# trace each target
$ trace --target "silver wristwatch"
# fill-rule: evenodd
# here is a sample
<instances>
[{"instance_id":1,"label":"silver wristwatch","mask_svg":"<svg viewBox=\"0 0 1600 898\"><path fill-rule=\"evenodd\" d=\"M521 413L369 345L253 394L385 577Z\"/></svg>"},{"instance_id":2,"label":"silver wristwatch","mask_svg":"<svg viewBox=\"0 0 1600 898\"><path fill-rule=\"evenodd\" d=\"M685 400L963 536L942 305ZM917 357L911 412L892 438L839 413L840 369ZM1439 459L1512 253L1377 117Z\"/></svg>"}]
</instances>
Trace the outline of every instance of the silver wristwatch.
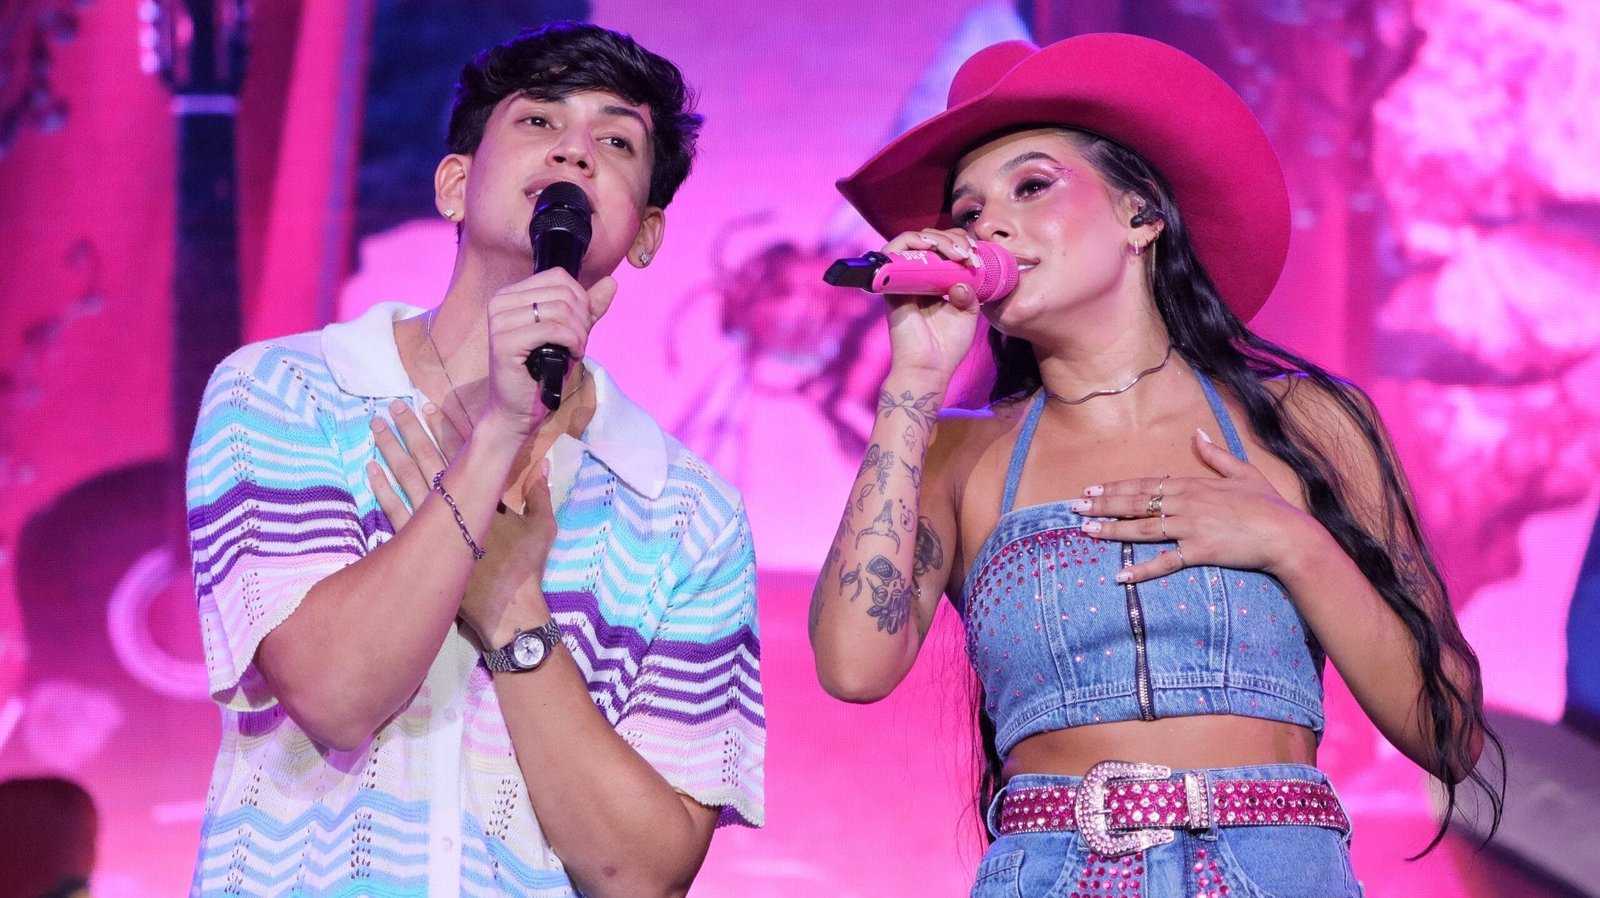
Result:
<instances>
[{"instance_id":1,"label":"silver wristwatch","mask_svg":"<svg viewBox=\"0 0 1600 898\"><path fill-rule=\"evenodd\" d=\"M500 648L483 652L482 656L488 669L493 672L517 672L534 670L543 664L557 645L561 644L561 629L553 617L544 625L531 630L517 630L510 643Z\"/></svg>"}]
</instances>

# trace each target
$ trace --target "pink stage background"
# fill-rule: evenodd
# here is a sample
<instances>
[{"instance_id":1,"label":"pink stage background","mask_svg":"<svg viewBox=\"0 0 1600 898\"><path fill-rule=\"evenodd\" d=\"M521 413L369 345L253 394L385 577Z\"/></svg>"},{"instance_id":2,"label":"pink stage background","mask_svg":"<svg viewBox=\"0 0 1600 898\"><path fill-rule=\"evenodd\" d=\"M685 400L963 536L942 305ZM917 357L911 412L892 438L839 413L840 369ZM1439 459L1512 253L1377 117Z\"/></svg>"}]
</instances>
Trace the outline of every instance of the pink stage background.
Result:
<instances>
[{"instance_id":1,"label":"pink stage background","mask_svg":"<svg viewBox=\"0 0 1600 898\"><path fill-rule=\"evenodd\" d=\"M1128 3L595 0L589 15L677 61L700 90L706 123L700 164L670 210L665 250L648 270L622 272L622 292L591 348L633 397L740 484L750 504L757 544L770 740L767 828L720 832L694 896L962 896L981 848L972 819L967 679L955 626L946 613L910 683L875 707L843 706L817 689L805 637L805 602L852 475L885 357L870 301L819 283L825 261L877 245L831 185L899 129L938 110L955 64L994 40L1116 27L1166 39L1205 58L1239 88L1272 133L1290 176L1296 229L1289 267L1258 328L1369 387L1389 420L1485 675L1490 706L1551 723L1563 712L1566 614L1600 501L1600 213L1600 6L1585 0L1140 0ZM176 153L170 98L141 47L141 1L9 3L0 30L0 409L0 778L51 773L83 782L102 813L96 896L178 895L186 888L218 726L205 690L185 561L173 553L173 414L170 404ZM427 217L358 232L355 179L373 15L427 3L255 3L250 68L239 106L240 273L245 340L312 328L388 298L435 304L447 279L454 242L449 225ZM1322 759L1356 821L1355 859L1370 895L1554 895L1452 842L1414 863L1434 827L1426 780L1374 732L1335 681ZM411 203L427 209L430 184L417 181Z\"/></svg>"}]
</instances>

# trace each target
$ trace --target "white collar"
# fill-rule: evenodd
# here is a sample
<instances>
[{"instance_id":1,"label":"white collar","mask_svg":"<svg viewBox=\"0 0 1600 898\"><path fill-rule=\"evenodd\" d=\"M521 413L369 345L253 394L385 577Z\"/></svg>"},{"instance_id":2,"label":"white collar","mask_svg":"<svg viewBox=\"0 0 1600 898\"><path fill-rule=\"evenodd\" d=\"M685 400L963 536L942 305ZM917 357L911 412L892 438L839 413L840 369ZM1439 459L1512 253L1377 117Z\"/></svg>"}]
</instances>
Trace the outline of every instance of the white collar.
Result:
<instances>
[{"instance_id":1,"label":"white collar","mask_svg":"<svg viewBox=\"0 0 1600 898\"><path fill-rule=\"evenodd\" d=\"M668 462L666 436L648 412L624 395L604 369L592 359L584 359L586 370L594 382L596 410L581 440L585 451L617 475L628 487L648 498L659 498L666 486ZM352 321L327 325L321 333L322 353L334 380L345 393L366 398L389 398L415 396L419 392L404 370L394 336L394 323L424 313L424 309L396 301L375 304Z\"/></svg>"}]
</instances>

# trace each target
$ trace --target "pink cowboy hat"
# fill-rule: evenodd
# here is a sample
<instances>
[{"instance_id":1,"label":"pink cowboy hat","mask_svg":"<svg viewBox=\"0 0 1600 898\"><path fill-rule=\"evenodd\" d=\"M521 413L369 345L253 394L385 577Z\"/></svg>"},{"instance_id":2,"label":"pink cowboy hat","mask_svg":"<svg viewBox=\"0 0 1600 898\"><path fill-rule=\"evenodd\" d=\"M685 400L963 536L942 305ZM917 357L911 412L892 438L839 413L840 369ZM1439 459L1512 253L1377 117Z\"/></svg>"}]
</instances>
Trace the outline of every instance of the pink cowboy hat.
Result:
<instances>
[{"instance_id":1,"label":"pink cowboy hat","mask_svg":"<svg viewBox=\"0 0 1600 898\"><path fill-rule=\"evenodd\" d=\"M1265 302L1280 275L1289 246L1289 197L1279 161L1263 129L1240 97L1203 63L1163 43L1133 35L1106 33L1071 37L1042 49L1023 41L1008 41L980 50L961 66L950 89L946 110L899 136L837 186L846 199L885 237L929 226L952 228L944 195L951 170L961 156L989 138L1023 127L1058 125L1090 131L1114 140L1142 154L1168 182L1197 254L1228 306L1243 320L1249 320Z\"/></svg>"}]
</instances>

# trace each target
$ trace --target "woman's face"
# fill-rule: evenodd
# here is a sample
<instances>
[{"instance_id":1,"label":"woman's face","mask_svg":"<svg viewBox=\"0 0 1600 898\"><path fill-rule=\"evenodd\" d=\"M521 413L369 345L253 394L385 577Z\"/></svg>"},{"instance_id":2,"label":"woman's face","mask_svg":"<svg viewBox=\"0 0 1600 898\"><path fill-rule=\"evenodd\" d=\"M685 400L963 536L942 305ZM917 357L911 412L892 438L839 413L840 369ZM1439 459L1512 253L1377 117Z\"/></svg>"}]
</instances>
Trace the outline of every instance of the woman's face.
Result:
<instances>
[{"instance_id":1,"label":"woman's face","mask_svg":"<svg viewBox=\"0 0 1600 898\"><path fill-rule=\"evenodd\" d=\"M984 306L985 314L1005 333L1027 337L1048 321L1060 322L1059 311L1129 296L1128 286L1143 288L1142 258L1130 255L1136 231L1127 225L1136 210L1133 198L1116 193L1084 158L1070 138L1059 129L1035 129L1002 136L973 150L956 164L951 207L953 221L976 239L1000 243L1016 257L1022 273L1017 290L1006 300Z\"/></svg>"}]
</instances>

